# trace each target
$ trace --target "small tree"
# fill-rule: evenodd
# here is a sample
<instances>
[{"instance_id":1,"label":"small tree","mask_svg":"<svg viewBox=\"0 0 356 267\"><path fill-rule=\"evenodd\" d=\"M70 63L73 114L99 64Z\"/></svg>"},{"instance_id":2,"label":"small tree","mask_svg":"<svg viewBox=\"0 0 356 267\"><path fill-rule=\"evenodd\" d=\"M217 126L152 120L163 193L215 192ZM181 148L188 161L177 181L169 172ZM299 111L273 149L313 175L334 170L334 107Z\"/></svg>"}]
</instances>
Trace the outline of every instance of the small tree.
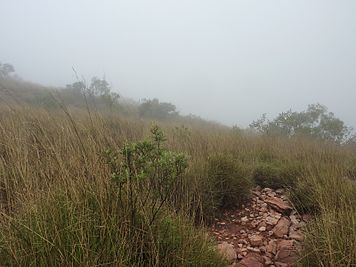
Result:
<instances>
[{"instance_id":1,"label":"small tree","mask_svg":"<svg viewBox=\"0 0 356 267\"><path fill-rule=\"evenodd\" d=\"M66 87L67 90L71 90L75 92L81 93L85 91L86 89L86 85L81 81L77 81L79 82L75 82L71 84L67 84Z\"/></svg>"},{"instance_id":2,"label":"small tree","mask_svg":"<svg viewBox=\"0 0 356 267\"><path fill-rule=\"evenodd\" d=\"M120 97L119 93L112 92L109 83L104 79L100 79L96 77L93 77L89 86L88 86L82 81L78 81L71 84L66 85L66 89L69 94L75 98L83 94L90 97L90 99L100 99L103 103L111 108L116 104L118 105L118 101Z\"/></svg>"},{"instance_id":3,"label":"small tree","mask_svg":"<svg viewBox=\"0 0 356 267\"><path fill-rule=\"evenodd\" d=\"M131 220L135 220L136 215L142 210L148 210L150 213L149 224L152 224L157 216L168 200L173 198L180 183L181 176L187 167L187 157L181 153L176 153L164 148L162 143L166 140L163 133L159 127L155 125L151 127L151 139L139 142L125 144L119 151L107 150L106 157L111 170L111 177L118 187L119 195L119 201L127 200L131 215Z\"/></svg>"},{"instance_id":4,"label":"small tree","mask_svg":"<svg viewBox=\"0 0 356 267\"><path fill-rule=\"evenodd\" d=\"M88 89L89 89L89 91L92 95L97 96L109 95L111 90L109 83L104 79L100 79L96 77L93 77L91 81L91 83Z\"/></svg>"},{"instance_id":5,"label":"small tree","mask_svg":"<svg viewBox=\"0 0 356 267\"><path fill-rule=\"evenodd\" d=\"M164 102L159 102L159 100L155 98L156 99L149 100L151 99L145 99L141 105L139 107L139 115L142 117L150 118L165 119L174 116L178 115L178 113L176 110L176 106L170 103Z\"/></svg>"},{"instance_id":6,"label":"small tree","mask_svg":"<svg viewBox=\"0 0 356 267\"><path fill-rule=\"evenodd\" d=\"M294 112L290 110L289 111L280 113L273 121L269 121L264 113L258 121L253 121L250 125L251 128L263 134L274 135L280 135L290 137L301 135L307 136L333 142L340 143L346 140L350 132L350 128L347 127L342 120L336 118L332 112L328 112L328 110L325 106L318 104L313 104L308 106L307 110L300 112Z\"/></svg>"},{"instance_id":7,"label":"small tree","mask_svg":"<svg viewBox=\"0 0 356 267\"><path fill-rule=\"evenodd\" d=\"M0 78L6 78L10 76L10 74L15 72L15 70L13 66L13 65L6 63L2 64L0 61Z\"/></svg>"}]
</instances>

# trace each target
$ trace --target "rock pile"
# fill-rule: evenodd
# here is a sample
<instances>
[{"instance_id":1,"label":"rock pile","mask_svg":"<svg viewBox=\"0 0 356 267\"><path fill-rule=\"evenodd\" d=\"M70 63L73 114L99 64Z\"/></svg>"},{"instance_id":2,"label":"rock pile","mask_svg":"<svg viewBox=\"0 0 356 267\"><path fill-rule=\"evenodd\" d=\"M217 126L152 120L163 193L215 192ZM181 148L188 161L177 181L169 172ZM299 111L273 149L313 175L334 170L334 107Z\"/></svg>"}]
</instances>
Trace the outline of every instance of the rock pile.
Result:
<instances>
[{"instance_id":1,"label":"rock pile","mask_svg":"<svg viewBox=\"0 0 356 267\"><path fill-rule=\"evenodd\" d=\"M252 267L262 267L266 266L275 267L280 267L291 266L298 258L302 246L302 242L304 238L302 229L305 224L305 220L295 211L289 203L283 189L274 190L267 188L256 187L253 191L253 196L249 204L238 210L226 212L222 218L217 219L211 229L212 233L219 242L218 251L227 259L231 266Z\"/></svg>"}]
</instances>

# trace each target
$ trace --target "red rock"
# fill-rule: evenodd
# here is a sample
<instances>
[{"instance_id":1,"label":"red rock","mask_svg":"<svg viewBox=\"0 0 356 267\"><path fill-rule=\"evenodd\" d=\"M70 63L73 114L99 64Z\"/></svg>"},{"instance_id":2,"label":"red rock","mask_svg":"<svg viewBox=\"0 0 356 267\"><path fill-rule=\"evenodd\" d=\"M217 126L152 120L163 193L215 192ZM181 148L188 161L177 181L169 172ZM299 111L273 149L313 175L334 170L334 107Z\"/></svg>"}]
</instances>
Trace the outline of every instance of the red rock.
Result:
<instances>
[{"instance_id":1,"label":"red rock","mask_svg":"<svg viewBox=\"0 0 356 267\"><path fill-rule=\"evenodd\" d=\"M259 235L253 235L249 237L250 244L253 246L261 246L263 243L263 236Z\"/></svg>"},{"instance_id":2,"label":"red rock","mask_svg":"<svg viewBox=\"0 0 356 267\"><path fill-rule=\"evenodd\" d=\"M298 251L301 248L295 240L281 240L278 242L277 249L278 251L276 255L276 261L282 263L290 265L297 261L297 260L299 256Z\"/></svg>"},{"instance_id":3,"label":"red rock","mask_svg":"<svg viewBox=\"0 0 356 267\"><path fill-rule=\"evenodd\" d=\"M270 258L266 256L264 256L265 264L268 265L272 265L273 263L271 259L272 258Z\"/></svg>"},{"instance_id":4,"label":"red rock","mask_svg":"<svg viewBox=\"0 0 356 267\"><path fill-rule=\"evenodd\" d=\"M264 265L264 259L261 255L254 253L249 253L241 260L238 266L243 267L263 267Z\"/></svg>"},{"instance_id":5,"label":"red rock","mask_svg":"<svg viewBox=\"0 0 356 267\"><path fill-rule=\"evenodd\" d=\"M261 232L262 232L266 231L266 227L265 226L261 226L261 228L260 226L258 230Z\"/></svg>"},{"instance_id":6,"label":"red rock","mask_svg":"<svg viewBox=\"0 0 356 267\"><path fill-rule=\"evenodd\" d=\"M266 247L266 251L269 253L276 254L277 250L277 240L270 240L267 246Z\"/></svg>"},{"instance_id":7,"label":"red rock","mask_svg":"<svg viewBox=\"0 0 356 267\"><path fill-rule=\"evenodd\" d=\"M292 212L292 207L287 203L280 198L276 197L270 197L265 200L265 202L268 204L274 209L282 213L287 214L289 214L291 210Z\"/></svg>"},{"instance_id":8,"label":"red rock","mask_svg":"<svg viewBox=\"0 0 356 267\"><path fill-rule=\"evenodd\" d=\"M278 222L276 226L272 229L273 234L277 237L282 238L283 236L288 234L289 230L290 222L286 217L282 217Z\"/></svg>"}]
</instances>

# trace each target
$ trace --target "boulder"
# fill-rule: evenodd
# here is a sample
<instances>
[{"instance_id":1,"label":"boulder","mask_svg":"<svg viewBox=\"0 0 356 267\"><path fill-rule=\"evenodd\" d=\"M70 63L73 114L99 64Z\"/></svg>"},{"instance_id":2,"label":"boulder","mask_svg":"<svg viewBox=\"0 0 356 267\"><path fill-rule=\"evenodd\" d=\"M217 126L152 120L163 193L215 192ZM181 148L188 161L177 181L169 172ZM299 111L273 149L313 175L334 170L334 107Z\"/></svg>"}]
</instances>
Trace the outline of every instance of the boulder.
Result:
<instances>
[{"instance_id":1,"label":"boulder","mask_svg":"<svg viewBox=\"0 0 356 267\"><path fill-rule=\"evenodd\" d=\"M266 250L268 253L275 254L277 253L277 240L272 240L274 239L270 240L267 246L266 245Z\"/></svg>"},{"instance_id":2,"label":"boulder","mask_svg":"<svg viewBox=\"0 0 356 267\"><path fill-rule=\"evenodd\" d=\"M285 217L282 217L278 222L277 224L272 230L273 233L276 237L281 238L285 235L287 235L289 232L290 221Z\"/></svg>"},{"instance_id":3,"label":"boulder","mask_svg":"<svg viewBox=\"0 0 356 267\"><path fill-rule=\"evenodd\" d=\"M265 202L270 206L277 211L282 213L284 214L288 214L292 211L292 207L290 205L280 198L276 197L270 197L265 200Z\"/></svg>"},{"instance_id":4,"label":"boulder","mask_svg":"<svg viewBox=\"0 0 356 267\"><path fill-rule=\"evenodd\" d=\"M279 262L283 264L292 265L293 263L297 261L298 257L299 257L298 250L300 250L300 245L294 240L280 240L277 245L277 253L275 257L276 262Z\"/></svg>"},{"instance_id":5,"label":"boulder","mask_svg":"<svg viewBox=\"0 0 356 267\"><path fill-rule=\"evenodd\" d=\"M270 212L265 219L266 224L274 226L275 225L276 225L281 217L281 214L277 212Z\"/></svg>"},{"instance_id":6,"label":"boulder","mask_svg":"<svg viewBox=\"0 0 356 267\"><path fill-rule=\"evenodd\" d=\"M253 235L249 237L250 244L255 247L258 246L264 245L263 244L263 236L259 235Z\"/></svg>"},{"instance_id":7,"label":"boulder","mask_svg":"<svg viewBox=\"0 0 356 267\"><path fill-rule=\"evenodd\" d=\"M249 253L241 260L238 266L243 267L263 267L264 265L264 258L260 255L256 253Z\"/></svg>"}]
</instances>

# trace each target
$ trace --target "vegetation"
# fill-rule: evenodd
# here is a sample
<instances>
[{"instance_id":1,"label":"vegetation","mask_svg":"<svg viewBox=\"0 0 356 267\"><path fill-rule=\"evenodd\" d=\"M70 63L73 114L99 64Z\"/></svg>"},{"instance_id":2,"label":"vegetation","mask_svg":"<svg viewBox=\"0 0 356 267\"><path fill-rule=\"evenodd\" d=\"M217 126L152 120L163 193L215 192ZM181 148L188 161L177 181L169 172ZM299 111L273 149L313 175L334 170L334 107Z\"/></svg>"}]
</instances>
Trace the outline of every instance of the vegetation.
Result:
<instances>
[{"instance_id":1,"label":"vegetation","mask_svg":"<svg viewBox=\"0 0 356 267\"><path fill-rule=\"evenodd\" d=\"M15 70L13 66L11 64L7 63L2 64L0 61L0 78L6 78L10 77L11 74L15 72Z\"/></svg>"},{"instance_id":2,"label":"vegetation","mask_svg":"<svg viewBox=\"0 0 356 267\"><path fill-rule=\"evenodd\" d=\"M265 114L258 120L251 123L250 127L261 133L269 135L280 135L289 137L298 136L304 136L327 141L332 141L338 143L346 141L352 130L346 126L343 121L335 117L333 113L328 111L328 110L325 106L318 104L312 104L314 105L309 105L306 111L298 112L289 111L281 113L272 121L268 121Z\"/></svg>"},{"instance_id":3,"label":"vegetation","mask_svg":"<svg viewBox=\"0 0 356 267\"><path fill-rule=\"evenodd\" d=\"M216 211L218 211L222 208L224 209L228 208L232 208L240 205L244 203L249 197L249 193L252 188L252 182L250 178L251 176L247 167L242 164L237 163L233 158L226 156L221 155L217 155L209 159L208 168L208 174L207 179L209 179L209 182L212 187L209 191L213 195L214 199L213 203L216 205Z\"/></svg>"},{"instance_id":4,"label":"vegetation","mask_svg":"<svg viewBox=\"0 0 356 267\"><path fill-rule=\"evenodd\" d=\"M289 190L294 205L302 212L314 214L314 219L307 227L307 235L304 254L299 264L303 266L354 266L356 257L356 193L355 173L356 149L347 143L337 144L342 139L307 138L303 135L247 135L243 131L205 122L204 126L197 120L184 120L173 122L159 122L160 128L147 121L121 115L110 108L93 108L101 94L93 96L95 103L83 104L84 109L76 105L64 105L60 101L57 107L33 104L23 93L21 103L8 101L10 93L22 92L19 86L37 87L24 82L3 80L2 87L8 89L1 92L2 99L8 99L0 105L0 257L4 266L226 266L215 252L214 242L207 237L203 227L226 208L242 204L249 195L249 189L255 184L277 188L284 187ZM44 88L39 87L36 92L49 92ZM181 121L189 122L182 127ZM78 86L72 84L68 90Z\"/></svg>"},{"instance_id":5,"label":"vegetation","mask_svg":"<svg viewBox=\"0 0 356 267\"><path fill-rule=\"evenodd\" d=\"M169 103L161 102L160 103L158 99L149 100L151 99L146 99L140 104L139 109L139 113L140 117L154 119L161 119L159 120L165 119L177 117L178 113L174 104Z\"/></svg>"},{"instance_id":6,"label":"vegetation","mask_svg":"<svg viewBox=\"0 0 356 267\"><path fill-rule=\"evenodd\" d=\"M294 189L295 185L297 181L300 170L298 168L299 166L295 163L284 163L280 161L276 161L266 162L262 161L262 162L258 164L254 171L253 176L254 180L256 184L262 187L268 187L273 189L277 189L283 187L289 188L290 189Z\"/></svg>"}]
</instances>

